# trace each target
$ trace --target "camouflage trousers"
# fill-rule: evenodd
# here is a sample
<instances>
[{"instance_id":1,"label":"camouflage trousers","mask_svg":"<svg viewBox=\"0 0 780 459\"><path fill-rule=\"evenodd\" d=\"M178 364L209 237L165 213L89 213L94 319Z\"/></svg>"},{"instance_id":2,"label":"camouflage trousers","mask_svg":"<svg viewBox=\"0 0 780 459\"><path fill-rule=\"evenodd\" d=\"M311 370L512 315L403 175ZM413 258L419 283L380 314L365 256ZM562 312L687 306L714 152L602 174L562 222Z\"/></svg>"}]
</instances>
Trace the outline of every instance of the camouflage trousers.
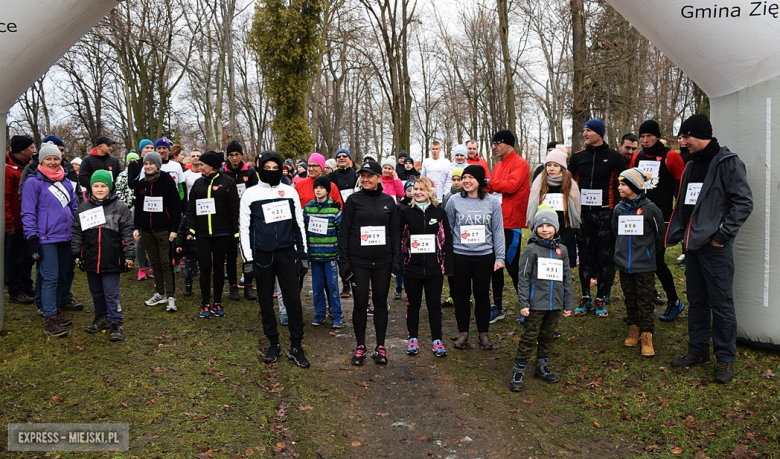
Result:
<instances>
[{"instance_id":1,"label":"camouflage trousers","mask_svg":"<svg viewBox=\"0 0 780 459\"><path fill-rule=\"evenodd\" d=\"M543 311L531 310L528 317L524 318L524 328L517 349L515 359L515 363L526 365L531 354L538 341L537 355L537 359L549 358L553 340L553 334L558 325L558 322L561 315L561 310Z\"/></svg>"},{"instance_id":2,"label":"camouflage trousers","mask_svg":"<svg viewBox=\"0 0 780 459\"><path fill-rule=\"evenodd\" d=\"M621 270L619 272L620 280L624 296L629 325L635 325L639 326L641 332L646 332L653 333L654 329L654 314L655 306L653 302L655 272L651 272L630 274Z\"/></svg>"}]
</instances>

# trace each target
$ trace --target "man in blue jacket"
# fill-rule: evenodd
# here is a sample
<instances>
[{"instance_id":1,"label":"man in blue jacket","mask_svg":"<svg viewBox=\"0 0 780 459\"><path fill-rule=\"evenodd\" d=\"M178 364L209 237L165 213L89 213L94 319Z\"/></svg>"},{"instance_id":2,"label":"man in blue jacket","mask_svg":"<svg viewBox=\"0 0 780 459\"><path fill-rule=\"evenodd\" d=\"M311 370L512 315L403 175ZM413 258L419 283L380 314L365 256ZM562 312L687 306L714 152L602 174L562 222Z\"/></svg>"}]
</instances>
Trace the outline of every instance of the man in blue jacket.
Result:
<instances>
[{"instance_id":1,"label":"man in blue jacket","mask_svg":"<svg viewBox=\"0 0 780 459\"><path fill-rule=\"evenodd\" d=\"M710 359L710 334L717 363L713 381L726 384L733 378L736 353L737 326L732 288L734 271L733 240L753 209L752 193L747 181L745 165L736 154L719 145L717 139L712 136L712 126L706 116L697 114L683 121L678 136L687 144L692 157L683 174L676 204L667 232L667 246L682 242L686 250L686 271L687 291L690 307L688 318L689 338L688 353L672 362L672 367L685 367L707 363Z\"/></svg>"}]
</instances>

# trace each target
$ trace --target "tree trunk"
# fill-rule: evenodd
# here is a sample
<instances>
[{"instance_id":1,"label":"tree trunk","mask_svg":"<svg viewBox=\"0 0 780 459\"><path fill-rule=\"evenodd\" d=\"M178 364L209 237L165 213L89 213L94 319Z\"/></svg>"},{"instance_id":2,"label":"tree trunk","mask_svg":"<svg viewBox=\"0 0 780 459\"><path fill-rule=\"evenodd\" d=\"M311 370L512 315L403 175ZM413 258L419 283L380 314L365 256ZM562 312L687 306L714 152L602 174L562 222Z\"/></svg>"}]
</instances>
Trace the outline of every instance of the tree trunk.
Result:
<instances>
[{"instance_id":1,"label":"tree trunk","mask_svg":"<svg viewBox=\"0 0 780 459\"><path fill-rule=\"evenodd\" d=\"M572 27L572 61L573 65L572 80L572 151L578 151L581 147L581 135L583 127L589 118L589 111L586 97L585 78L586 46L584 0L570 0Z\"/></svg>"},{"instance_id":2,"label":"tree trunk","mask_svg":"<svg viewBox=\"0 0 780 459\"><path fill-rule=\"evenodd\" d=\"M507 125L509 130L516 134L516 122L515 99L512 64L508 41L508 11L507 0L497 0L498 8L500 37L505 77L505 87L507 114ZM517 151L517 144L515 148Z\"/></svg>"}]
</instances>

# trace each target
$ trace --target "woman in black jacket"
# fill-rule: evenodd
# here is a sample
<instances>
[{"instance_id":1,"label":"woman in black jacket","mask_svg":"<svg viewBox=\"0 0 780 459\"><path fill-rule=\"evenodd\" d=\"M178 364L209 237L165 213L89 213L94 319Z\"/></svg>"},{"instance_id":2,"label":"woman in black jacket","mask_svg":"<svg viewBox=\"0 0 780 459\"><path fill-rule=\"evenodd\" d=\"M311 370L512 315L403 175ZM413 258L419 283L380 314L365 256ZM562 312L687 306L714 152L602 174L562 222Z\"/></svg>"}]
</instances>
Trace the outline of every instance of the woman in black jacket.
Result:
<instances>
[{"instance_id":1,"label":"woman in black jacket","mask_svg":"<svg viewBox=\"0 0 780 459\"><path fill-rule=\"evenodd\" d=\"M431 188L430 181L424 178L415 180L413 201L410 206L402 207L400 213L402 267L407 296L407 325L409 336L407 354L414 355L419 351L418 333L420 308L424 289L432 338L432 350L438 358L448 354L442 343L442 319L441 296L443 284L443 275L453 275L453 256L452 235L445 210L437 204L435 191Z\"/></svg>"},{"instance_id":2,"label":"woman in black jacket","mask_svg":"<svg viewBox=\"0 0 780 459\"><path fill-rule=\"evenodd\" d=\"M398 208L393 198L382 192L381 178L382 167L374 161L368 161L358 169L362 190L352 195L345 203L339 235L339 268L343 278L347 280L351 279L354 297L353 322L357 343L357 349L350 362L355 365L363 365L366 351L365 340L369 294L369 285L373 290L374 305L385 305L389 291L391 274L400 274L400 235L398 223ZM388 318L388 313L386 307L377 307L374 314L374 322L377 338L377 345L372 356L377 364L387 364L387 356L384 344Z\"/></svg>"},{"instance_id":3,"label":"woman in black jacket","mask_svg":"<svg viewBox=\"0 0 780 459\"><path fill-rule=\"evenodd\" d=\"M239 202L236 182L221 170L221 158L216 152L208 151L200 157L202 176L194 183L189 196L189 203L183 224L187 240L196 239L198 251L198 264L200 268L200 285L202 300L199 318L224 317L225 313L221 303L224 283L224 275L223 268L229 245L238 238L238 224ZM214 302L210 305L210 275L213 269ZM184 241L179 239L177 252L181 252Z\"/></svg>"}]
</instances>

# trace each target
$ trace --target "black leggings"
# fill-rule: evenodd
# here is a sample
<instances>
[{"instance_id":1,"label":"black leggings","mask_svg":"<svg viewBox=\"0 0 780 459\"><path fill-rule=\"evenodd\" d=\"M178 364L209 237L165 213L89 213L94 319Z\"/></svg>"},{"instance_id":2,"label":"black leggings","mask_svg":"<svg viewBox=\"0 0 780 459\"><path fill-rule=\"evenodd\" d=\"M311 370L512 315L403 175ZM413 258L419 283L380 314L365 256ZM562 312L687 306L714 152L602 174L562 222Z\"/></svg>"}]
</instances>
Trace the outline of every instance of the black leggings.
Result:
<instances>
[{"instance_id":1,"label":"black leggings","mask_svg":"<svg viewBox=\"0 0 780 459\"><path fill-rule=\"evenodd\" d=\"M522 255L522 234L519 230L516 232L510 229L504 229L506 253L504 264L513 282L513 288L516 292L518 282L519 266L520 259ZM504 272L504 268L493 272L491 267L494 304L502 311L503 308ZM511 260L508 258L512 256Z\"/></svg>"},{"instance_id":2,"label":"black leggings","mask_svg":"<svg viewBox=\"0 0 780 459\"><path fill-rule=\"evenodd\" d=\"M352 319L357 345L365 345L367 318L367 310L369 299L369 291L371 287L374 307L374 323L377 340L377 346L384 346L388 319L388 312L386 306L390 285L391 275L390 268L376 269L370 269L353 267L352 287L354 302L353 315Z\"/></svg>"},{"instance_id":3,"label":"black leggings","mask_svg":"<svg viewBox=\"0 0 780 459\"><path fill-rule=\"evenodd\" d=\"M419 317L422 300L423 290L425 291L426 305L428 310L429 322L431 332L432 340L441 340L442 336L442 318L441 295L443 284L443 276L430 279L418 279L410 278L405 276L404 279L407 297L407 325L409 338L418 338Z\"/></svg>"},{"instance_id":4,"label":"black leggings","mask_svg":"<svg viewBox=\"0 0 780 459\"><path fill-rule=\"evenodd\" d=\"M668 303L674 303L677 301L678 297L674 283L674 278L665 260L665 247L661 247L656 254L656 274L667 296Z\"/></svg>"},{"instance_id":5,"label":"black leggings","mask_svg":"<svg viewBox=\"0 0 780 459\"><path fill-rule=\"evenodd\" d=\"M455 305L455 314L459 332L469 332L471 314L470 299L473 285L475 303L474 314L476 320L478 332L488 332L490 317L490 285L495 259L494 254L482 255L463 255L455 253L454 258L454 282L458 285L454 299Z\"/></svg>"},{"instance_id":6,"label":"black leggings","mask_svg":"<svg viewBox=\"0 0 780 459\"><path fill-rule=\"evenodd\" d=\"M210 304L210 274L213 272L214 303L221 303L224 284L224 274L223 267L227 250L231 237L229 236L221 236L211 237L199 236L196 238L198 251L198 262L200 269L199 283L202 297L202 304Z\"/></svg>"},{"instance_id":7,"label":"black leggings","mask_svg":"<svg viewBox=\"0 0 780 459\"><path fill-rule=\"evenodd\" d=\"M229 285L237 285L237 265L236 263L238 255L238 239L231 236L227 247L226 256L227 265L226 268L227 276ZM252 285L253 273L248 274L243 272L244 278L244 284ZM242 264L242 272L243 270L243 262Z\"/></svg>"}]
</instances>

